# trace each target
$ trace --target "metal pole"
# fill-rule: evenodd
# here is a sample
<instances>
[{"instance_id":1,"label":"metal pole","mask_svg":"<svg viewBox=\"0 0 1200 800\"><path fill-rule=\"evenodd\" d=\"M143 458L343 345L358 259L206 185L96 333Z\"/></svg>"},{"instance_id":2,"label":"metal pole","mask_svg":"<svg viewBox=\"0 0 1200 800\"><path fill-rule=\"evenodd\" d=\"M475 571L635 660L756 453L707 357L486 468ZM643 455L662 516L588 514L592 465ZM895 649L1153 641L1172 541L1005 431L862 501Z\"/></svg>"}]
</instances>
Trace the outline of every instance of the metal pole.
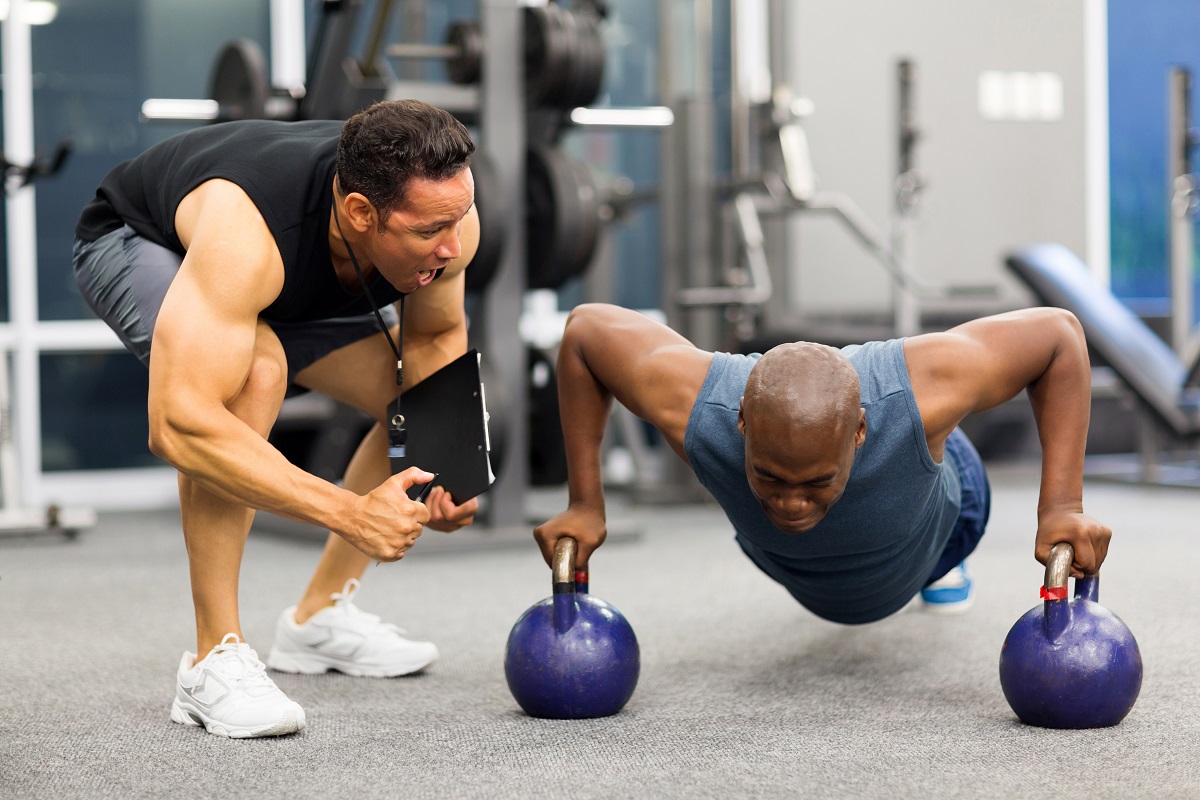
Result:
<instances>
[{"instance_id":1,"label":"metal pole","mask_svg":"<svg viewBox=\"0 0 1200 800\"><path fill-rule=\"evenodd\" d=\"M270 0L271 85L289 89L304 87L307 67L304 12L302 5L291 0Z\"/></svg>"},{"instance_id":2,"label":"metal pole","mask_svg":"<svg viewBox=\"0 0 1200 800\"><path fill-rule=\"evenodd\" d=\"M685 100L684 123L679 129L685 138L674 156L679 162L684 194L681 207L685 286L713 286L720 277L714 267L717 244L716 229L719 222L715 205L715 123L712 75L712 20L713 8L711 0L694 0L692 19L692 80L689 94ZM680 329L697 346L707 349L718 348L721 337L717 310L696 310L684 315ZM671 296L668 317L677 305L677 298Z\"/></svg>"},{"instance_id":3,"label":"metal pole","mask_svg":"<svg viewBox=\"0 0 1200 800\"><path fill-rule=\"evenodd\" d=\"M33 506L41 504L41 434L39 365L34 333L38 313L35 190L32 184L9 191L6 202L9 297L9 318L14 331L12 416L18 423L12 430L16 452L17 474L5 477L7 489L10 479L19 484L20 497L4 497L4 504ZM32 92L32 62L30 28L25 16L25 0L12 0L8 17L2 26L3 63L3 153L8 160L17 163L29 163L35 158Z\"/></svg>"},{"instance_id":4,"label":"metal pole","mask_svg":"<svg viewBox=\"0 0 1200 800\"><path fill-rule=\"evenodd\" d=\"M1193 248L1194 242L1193 215L1196 192L1195 182L1190 169L1189 93L1190 89L1190 73L1186 68L1174 67L1169 72L1168 125L1168 183L1170 195L1169 230L1169 253L1171 300L1171 344L1177 354L1184 358L1193 324Z\"/></svg>"},{"instance_id":5,"label":"metal pole","mask_svg":"<svg viewBox=\"0 0 1200 800\"><path fill-rule=\"evenodd\" d=\"M703 109L710 106L709 90L711 67L707 54L711 39L710 23L711 7L709 0L695 0L691 17L694 30L680 32L684 20L681 3L672 0L660 4L659 81L660 99L674 111L674 125L660 138L661 182L660 195L662 264L662 302L668 325L700 346L707 345L694 324L695 314L679 306L677 297L684 287L712 284L706 276L697 282L694 261L698 253L705 263L711 256L711 249L696 248L695 229L709 230L710 207L695 197L696 192L712 191L711 170L711 150L696 146L696 139L711 138L711 124L705 124ZM659 483L633 486L633 499L643 503L667 503L694 502L705 494L687 465L667 449ZM690 65L681 61L680 39L685 37L696 45L696 54Z\"/></svg>"},{"instance_id":6,"label":"metal pole","mask_svg":"<svg viewBox=\"0 0 1200 800\"><path fill-rule=\"evenodd\" d=\"M895 178L891 248L897 262L906 270L911 271L913 260L913 242L912 232L920 186L915 163L915 146L918 136L915 119L913 83L916 71L911 61L904 59L897 63L897 173ZM892 299L894 336L907 337L920 333L920 312L917 298L912 288L893 281L891 291Z\"/></svg>"},{"instance_id":7,"label":"metal pole","mask_svg":"<svg viewBox=\"0 0 1200 800\"><path fill-rule=\"evenodd\" d=\"M525 292L526 244L522 235L508 236L502 260L484 298L482 319L485 342L480 348L484 358L491 361L507 401L507 443L503 464L494 465L498 481L488 493L488 523L492 526L526 526L524 501L528 483L527 358L519 336L519 321ZM516 234L524 231L525 132L523 69L523 14L519 0L480 0L480 22L487 60L483 68L480 99L480 124L483 146L495 167L497 182L505 199L505 227Z\"/></svg>"}]
</instances>

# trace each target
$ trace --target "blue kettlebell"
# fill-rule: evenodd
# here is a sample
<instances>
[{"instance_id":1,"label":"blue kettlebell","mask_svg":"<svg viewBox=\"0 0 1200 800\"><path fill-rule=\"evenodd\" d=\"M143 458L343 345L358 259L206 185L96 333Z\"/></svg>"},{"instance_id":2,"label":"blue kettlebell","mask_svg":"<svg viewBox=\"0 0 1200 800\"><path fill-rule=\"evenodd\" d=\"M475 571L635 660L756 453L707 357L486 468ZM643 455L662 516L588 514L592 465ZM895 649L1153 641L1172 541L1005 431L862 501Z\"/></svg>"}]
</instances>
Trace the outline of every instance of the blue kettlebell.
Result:
<instances>
[{"instance_id":1,"label":"blue kettlebell","mask_svg":"<svg viewBox=\"0 0 1200 800\"><path fill-rule=\"evenodd\" d=\"M1132 709L1140 690L1143 672L1141 654L1132 633L1120 618L1098 603L1098 574L1075 580L1075 598L1067 600L1067 583L1074 552L1070 543L1055 544L1047 563L1042 606L1033 608L1018 620L1007 635L1000 657L1000 678L1004 695L1017 716L1026 724L1050 728L1074 729L1106 727L1118 724Z\"/></svg>"},{"instance_id":2,"label":"blue kettlebell","mask_svg":"<svg viewBox=\"0 0 1200 800\"><path fill-rule=\"evenodd\" d=\"M577 547L575 540L565 537L557 542L553 559L552 595L531 607L517 620L508 637L505 661L506 682L518 704L531 716L556 719L575 719L608 716L620 711L634 692L640 669L639 647L633 629L622 614L606 602L588 594L587 570L574 570Z\"/></svg>"}]
</instances>

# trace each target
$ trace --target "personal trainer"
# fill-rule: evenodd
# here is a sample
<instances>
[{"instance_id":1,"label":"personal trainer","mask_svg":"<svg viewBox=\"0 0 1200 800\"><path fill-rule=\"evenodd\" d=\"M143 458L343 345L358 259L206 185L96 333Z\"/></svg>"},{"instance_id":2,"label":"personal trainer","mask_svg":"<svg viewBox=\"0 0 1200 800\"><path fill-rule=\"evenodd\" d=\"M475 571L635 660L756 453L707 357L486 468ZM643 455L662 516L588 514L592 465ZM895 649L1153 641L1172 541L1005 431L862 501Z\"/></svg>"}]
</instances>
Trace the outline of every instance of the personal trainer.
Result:
<instances>
[{"instance_id":1,"label":"personal trainer","mask_svg":"<svg viewBox=\"0 0 1200 800\"><path fill-rule=\"evenodd\" d=\"M286 672L392 676L420 671L437 658L433 643L405 639L398 628L356 608L352 600L367 563L401 559L426 526L448 533L474 521L476 500L458 505L438 486L423 503L410 501L405 490L434 476L415 467L392 477L387 456L390 435L387 408L401 385L410 388L467 350L463 272L478 246L479 231L470 161L475 146L466 128L447 112L419 101L378 102L345 121L240 121L204 126L169 138L110 171L77 222L74 263L78 286L92 309L149 368L149 448L179 471L179 495L196 621L197 650L181 658L171 720L232 738L288 734L305 728L304 710L280 691L241 632L237 588L244 545L256 508L331 530L315 572L297 605L282 612L265 665ZM312 390L361 410L376 420L351 458L341 487L296 467L267 440L285 397Z\"/></svg>"},{"instance_id":2,"label":"personal trainer","mask_svg":"<svg viewBox=\"0 0 1200 800\"><path fill-rule=\"evenodd\" d=\"M965 610L973 596L973 584L964 562L983 534L990 507L990 488L981 459L958 426L967 415L992 408L1027 390L1043 450L1035 559L1045 563L1055 542L1074 545L1073 575L1095 574L1105 559L1112 531L1082 511L1082 475L1090 408L1090 367L1084 333L1072 313L1037 307L978 319L941 332L837 348L806 342L779 345L760 356L705 352L676 332L635 311L593 303L575 308L568 318L556 365L568 465L569 507L533 531L548 563L560 536L578 540L577 566L583 568L606 534L600 446L613 398L655 427L723 508L747 557L816 615L843 624L869 623L896 613L920 593L930 609Z\"/></svg>"}]
</instances>

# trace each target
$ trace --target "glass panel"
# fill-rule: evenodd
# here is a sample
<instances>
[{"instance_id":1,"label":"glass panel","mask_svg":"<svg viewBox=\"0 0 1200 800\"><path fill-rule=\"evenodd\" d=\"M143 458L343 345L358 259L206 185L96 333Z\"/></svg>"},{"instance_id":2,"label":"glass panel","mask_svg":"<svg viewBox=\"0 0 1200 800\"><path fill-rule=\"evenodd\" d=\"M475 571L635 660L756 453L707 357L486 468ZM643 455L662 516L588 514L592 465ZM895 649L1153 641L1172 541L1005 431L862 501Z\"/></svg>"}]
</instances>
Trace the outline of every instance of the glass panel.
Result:
<instances>
[{"instance_id":1,"label":"glass panel","mask_svg":"<svg viewBox=\"0 0 1200 800\"><path fill-rule=\"evenodd\" d=\"M229 40L246 36L268 49L268 0L92 0L61 4L55 21L32 29L35 142L40 153L48 157L60 142L70 142L72 151L61 172L38 181L37 224L39 319L46 320L91 318L75 286L71 266L74 229L79 213L109 169L188 124L163 125L139 122L140 105L147 97L207 97L210 68L220 48ZM163 466L147 449L146 368L126 352L43 355L41 359L42 464L45 472Z\"/></svg>"},{"instance_id":2,"label":"glass panel","mask_svg":"<svg viewBox=\"0 0 1200 800\"><path fill-rule=\"evenodd\" d=\"M40 360L42 443L42 467L45 472L159 466L165 465L150 453L147 446L148 424L146 405L149 372L133 355L122 352L43 355Z\"/></svg>"},{"instance_id":3,"label":"glass panel","mask_svg":"<svg viewBox=\"0 0 1200 800\"><path fill-rule=\"evenodd\" d=\"M660 104L658 66L659 4L632 0L612 0L606 20L601 25L606 55L604 81L594 107L640 107ZM563 288L560 304L567 309L583 299L608 301L631 308L653 308L661 306L660 265L661 242L658 204L652 200L631 206L623 218L605 227L600 236L607 238L612 252L612 297L582 297L582 287L569 284ZM592 131L577 129L566 132L562 148L591 167L603 192L615 180L630 179L634 194L653 193L659 185L661 136L670 134L655 130L615 129Z\"/></svg>"},{"instance_id":4,"label":"glass panel","mask_svg":"<svg viewBox=\"0 0 1200 800\"><path fill-rule=\"evenodd\" d=\"M1168 239L1169 220L1167 170L1168 69L1176 65L1192 70L1191 108L1193 121L1200 106L1200 58L1194 45L1200 37L1200 7L1192 0L1109 0L1109 76L1112 290L1144 314L1163 314L1168 308L1165 299L1169 294Z\"/></svg>"},{"instance_id":5,"label":"glass panel","mask_svg":"<svg viewBox=\"0 0 1200 800\"><path fill-rule=\"evenodd\" d=\"M268 50L268 0L173 0L169 3L144 0L90 0L63 4L52 23L32 28L34 86L35 138L38 149L49 155L60 141L69 141L74 149L61 172L39 182L37 196L39 317L48 321L91 317L75 287L70 265L74 227L79 213L109 169L184 126L139 123L140 104L148 97L206 98L211 67L219 49L229 40L247 36Z\"/></svg>"}]
</instances>

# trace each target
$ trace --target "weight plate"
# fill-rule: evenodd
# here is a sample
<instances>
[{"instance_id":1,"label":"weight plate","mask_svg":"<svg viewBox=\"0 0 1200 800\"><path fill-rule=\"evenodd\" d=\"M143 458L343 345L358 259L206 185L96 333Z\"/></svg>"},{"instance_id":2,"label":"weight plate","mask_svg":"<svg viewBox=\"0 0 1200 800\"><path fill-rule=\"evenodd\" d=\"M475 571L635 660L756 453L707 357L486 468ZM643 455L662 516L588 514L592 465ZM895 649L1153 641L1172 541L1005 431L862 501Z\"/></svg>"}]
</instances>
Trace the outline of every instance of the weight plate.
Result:
<instances>
[{"instance_id":1,"label":"weight plate","mask_svg":"<svg viewBox=\"0 0 1200 800\"><path fill-rule=\"evenodd\" d=\"M448 59L446 63L447 75L453 83L461 85L475 84L480 80L483 52L482 39L478 24L473 20L460 20L453 23L447 31L445 43L458 49L459 54Z\"/></svg>"},{"instance_id":2,"label":"weight plate","mask_svg":"<svg viewBox=\"0 0 1200 800\"><path fill-rule=\"evenodd\" d=\"M562 11L555 3L542 6L526 6L524 12L525 56L524 61L526 98L527 106L531 109L553 104L553 98L561 94L567 44L563 30Z\"/></svg>"},{"instance_id":3,"label":"weight plate","mask_svg":"<svg viewBox=\"0 0 1200 800\"><path fill-rule=\"evenodd\" d=\"M557 149L537 146L528 149L526 166L527 260L527 281L529 288L557 289L568 280L585 271L595 253L599 230L599 199L587 165L574 161Z\"/></svg>"},{"instance_id":4,"label":"weight plate","mask_svg":"<svg viewBox=\"0 0 1200 800\"><path fill-rule=\"evenodd\" d=\"M477 150L472 159L471 165L475 190L475 203L480 225L480 240L476 253L465 272L465 287L468 292L481 292L491 281L501 261L507 232L502 212L505 203L494 165L485 153Z\"/></svg>"},{"instance_id":5,"label":"weight plate","mask_svg":"<svg viewBox=\"0 0 1200 800\"><path fill-rule=\"evenodd\" d=\"M588 105L595 98L597 91L595 62L598 56L598 49L596 45L598 30L591 15L586 13L572 13L567 15L571 18L571 26L573 31L569 73L571 78L569 86L564 93L559 106L565 109Z\"/></svg>"},{"instance_id":6,"label":"weight plate","mask_svg":"<svg viewBox=\"0 0 1200 800\"><path fill-rule=\"evenodd\" d=\"M564 58L554 96L546 98L545 105L557 108L567 109L574 108L577 104L574 99L580 94L581 82L584 77L584 44L579 28L577 15L568 10L562 10L559 15L561 24Z\"/></svg>"},{"instance_id":7,"label":"weight plate","mask_svg":"<svg viewBox=\"0 0 1200 800\"><path fill-rule=\"evenodd\" d=\"M266 118L266 107L270 86L266 62L260 47L254 41L247 39L237 39L226 44L217 57L210 78L210 98L218 102L218 121Z\"/></svg>"},{"instance_id":8,"label":"weight plate","mask_svg":"<svg viewBox=\"0 0 1200 800\"><path fill-rule=\"evenodd\" d=\"M586 58L582 86L577 105L586 106L594 102L599 95L602 87L605 68L606 52L599 18L586 13L579 16L581 30L584 34Z\"/></svg>"}]
</instances>

